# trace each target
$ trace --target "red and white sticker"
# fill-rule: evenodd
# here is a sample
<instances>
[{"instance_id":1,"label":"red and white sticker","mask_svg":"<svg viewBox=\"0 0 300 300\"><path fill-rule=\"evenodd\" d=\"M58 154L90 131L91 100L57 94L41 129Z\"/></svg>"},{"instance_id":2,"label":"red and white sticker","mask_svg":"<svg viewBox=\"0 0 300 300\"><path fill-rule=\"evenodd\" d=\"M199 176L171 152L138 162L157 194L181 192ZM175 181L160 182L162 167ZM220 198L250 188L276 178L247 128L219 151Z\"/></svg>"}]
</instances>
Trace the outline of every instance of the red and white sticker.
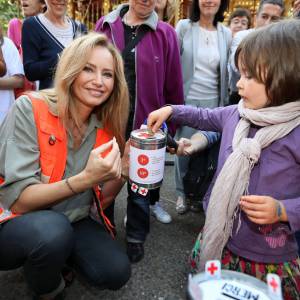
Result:
<instances>
[{"instance_id":1,"label":"red and white sticker","mask_svg":"<svg viewBox=\"0 0 300 300\"><path fill-rule=\"evenodd\" d=\"M282 297L282 293L281 282L280 278L277 274L273 274L269 273L268 275L267 273L267 278L268 290L269 294L272 298L273 299L283 299Z\"/></svg>"},{"instance_id":2,"label":"red and white sticker","mask_svg":"<svg viewBox=\"0 0 300 300\"><path fill-rule=\"evenodd\" d=\"M211 261L207 261L205 267L205 277L208 279L206 280L215 279L220 279L221 277L221 265L219 260L209 260Z\"/></svg>"},{"instance_id":3,"label":"red and white sticker","mask_svg":"<svg viewBox=\"0 0 300 300\"><path fill-rule=\"evenodd\" d=\"M138 193L143 196L146 196L148 193L148 189L143 187L141 187L138 189Z\"/></svg>"},{"instance_id":4,"label":"red and white sticker","mask_svg":"<svg viewBox=\"0 0 300 300\"><path fill-rule=\"evenodd\" d=\"M140 149L135 147L131 145L130 148L130 156L129 173L129 177L131 181L136 183L144 185L154 184L162 181L163 177L164 170L165 156L165 147L159 149L147 150Z\"/></svg>"},{"instance_id":5,"label":"red and white sticker","mask_svg":"<svg viewBox=\"0 0 300 300\"><path fill-rule=\"evenodd\" d=\"M148 164L149 162L149 157L147 155L141 154L138 156L138 162L139 164L144 166Z\"/></svg>"},{"instance_id":6,"label":"red and white sticker","mask_svg":"<svg viewBox=\"0 0 300 300\"><path fill-rule=\"evenodd\" d=\"M132 183L131 186L131 190L136 193L138 189L138 186L134 183Z\"/></svg>"}]
</instances>

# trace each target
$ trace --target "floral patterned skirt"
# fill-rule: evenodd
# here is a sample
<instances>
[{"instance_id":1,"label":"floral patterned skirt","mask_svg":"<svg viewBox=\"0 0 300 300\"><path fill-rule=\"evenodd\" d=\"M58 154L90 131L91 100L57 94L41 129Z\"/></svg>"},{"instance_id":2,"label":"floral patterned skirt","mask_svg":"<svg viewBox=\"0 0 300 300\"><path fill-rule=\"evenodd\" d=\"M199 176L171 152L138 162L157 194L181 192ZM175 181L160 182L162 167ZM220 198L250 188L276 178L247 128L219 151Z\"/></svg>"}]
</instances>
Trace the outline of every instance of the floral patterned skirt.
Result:
<instances>
[{"instance_id":1,"label":"floral patterned skirt","mask_svg":"<svg viewBox=\"0 0 300 300\"><path fill-rule=\"evenodd\" d=\"M298 258L291 261L278 264L258 263L255 262L236 255L227 249L225 248L222 255L222 269L231 270L244 273L257 278L265 282L266 282L266 277L268 273L275 273L281 278L282 284L283 296L285 300L300 300L300 259ZM190 259L191 268L193 273L197 272L197 266L199 261L200 253L200 239L198 239L191 254Z\"/></svg>"}]
</instances>

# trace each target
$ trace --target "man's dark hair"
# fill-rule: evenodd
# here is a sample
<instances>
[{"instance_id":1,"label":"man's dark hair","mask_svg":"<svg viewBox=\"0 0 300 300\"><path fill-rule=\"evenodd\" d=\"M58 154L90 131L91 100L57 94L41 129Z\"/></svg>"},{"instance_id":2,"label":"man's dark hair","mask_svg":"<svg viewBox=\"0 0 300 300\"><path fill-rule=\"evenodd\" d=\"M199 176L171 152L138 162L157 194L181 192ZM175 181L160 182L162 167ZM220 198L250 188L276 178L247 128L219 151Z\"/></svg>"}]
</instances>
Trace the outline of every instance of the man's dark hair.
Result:
<instances>
[{"instance_id":1,"label":"man's dark hair","mask_svg":"<svg viewBox=\"0 0 300 300\"><path fill-rule=\"evenodd\" d=\"M248 9L239 7L240 8L236 8L231 14L228 20L228 24L229 26L233 18L238 17L247 17L248 23L248 30L251 26L251 14L249 10Z\"/></svg>"},{"instance_id":2,"label":"man's dark hair","mask_svg":"<svg viewBox=\"0 0 300 300\"><path fill-rule=\"evenodd\" d=\"M221 0L220 6L218 11L217 12L213 21L213 25L216 26L218 22L223 22L224 20L224 14L225 12L228 8L229 0ZM199 0L193 0L192 3L190 10L190 14L189 19L193 22L198 22L200 19L200 13Z\"/></svg>"},{"instance_id":3,"label":"man's dark hair","mask_svg":"<svg viewBox=\"0 0 300 300\"><path fill-rule=\"evenodd\" d=\"M285 7L284 5L284 1L282 0L261 0L257 11L257 14L259 14L262 9L263 5L268 4L276 5L282 8L282 14L280 15L283 15Z\"/></svg>"}]
</instances>

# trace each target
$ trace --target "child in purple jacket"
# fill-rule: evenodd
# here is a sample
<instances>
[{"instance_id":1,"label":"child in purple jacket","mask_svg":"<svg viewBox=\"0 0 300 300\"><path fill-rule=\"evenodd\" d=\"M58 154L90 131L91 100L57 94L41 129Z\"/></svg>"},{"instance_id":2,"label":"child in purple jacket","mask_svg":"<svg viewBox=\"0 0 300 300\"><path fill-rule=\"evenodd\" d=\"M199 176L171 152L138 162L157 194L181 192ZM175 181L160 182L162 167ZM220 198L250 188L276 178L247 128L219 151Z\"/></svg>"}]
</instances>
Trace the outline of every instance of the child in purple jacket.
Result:
<instances>
[{"instance_id":1,"label":"child in purple jacket","mask_svg":"<svg viewBox=\"0 0 300 300\"><path fill-rule=\"evenodd\" d=\"M267 273L277 273L282 281L284 299L300 299L300 265L294 233L300 229L300 73L300 60L296 58L300 50L300 20L290 20L280 22L255 31L244 40L237 50L236 60L241 76L237 86L242 99L237 106L212 109L204 109L185 106L167 106L151 113L148 119L148 127L155 132L162 122L170 118L176 123L204 130L218 131L222 133L222 138L217 170L213 183L208 192L204 206L206 213L206 221L192 252L191 260L193 271L203 271L206 260L217 259L222 260L222 268L243 272L265 281Z\"/></svg>"}]
</instances>

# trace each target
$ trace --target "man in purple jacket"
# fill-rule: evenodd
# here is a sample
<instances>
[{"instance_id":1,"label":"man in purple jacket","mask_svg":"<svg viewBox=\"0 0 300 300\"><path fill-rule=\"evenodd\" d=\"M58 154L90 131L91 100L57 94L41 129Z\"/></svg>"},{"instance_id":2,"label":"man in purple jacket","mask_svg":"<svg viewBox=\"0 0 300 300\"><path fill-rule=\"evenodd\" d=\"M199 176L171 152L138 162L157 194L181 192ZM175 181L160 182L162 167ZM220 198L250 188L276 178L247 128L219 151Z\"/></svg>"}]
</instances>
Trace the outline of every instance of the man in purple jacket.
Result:
<instances>
[{"instance_id":1,"label":"man in purple jacket","mask_svg":"<svg viewBox=\"0 0 300 300\"><path fill-rule=\"evenodd\" d=\"M183 89L179 50L175 31L171 26L158 20L158 16L154 11L156 0L129 0L129 4L122 4L115 10L98 21L95 28L96 31L105 33L122 53L124 61L125 73L130 95L130 113L125 138L129 138L131 131L140 127L150 112L161 107L166 104L183 104ZM143 244L149 231L149 219L150 211L160 221L164 223L171 223L171 217L158 205L159 195L159 189L150 191L146 196L142 196L132 191L128 183L128 199L126 228L127 240L127 253L131 262L139 262L145 254ZM175 134L175 127L170 127L171 134ZM138 41L135 46L132 40Z\"/></svg>"}]
</instances>

